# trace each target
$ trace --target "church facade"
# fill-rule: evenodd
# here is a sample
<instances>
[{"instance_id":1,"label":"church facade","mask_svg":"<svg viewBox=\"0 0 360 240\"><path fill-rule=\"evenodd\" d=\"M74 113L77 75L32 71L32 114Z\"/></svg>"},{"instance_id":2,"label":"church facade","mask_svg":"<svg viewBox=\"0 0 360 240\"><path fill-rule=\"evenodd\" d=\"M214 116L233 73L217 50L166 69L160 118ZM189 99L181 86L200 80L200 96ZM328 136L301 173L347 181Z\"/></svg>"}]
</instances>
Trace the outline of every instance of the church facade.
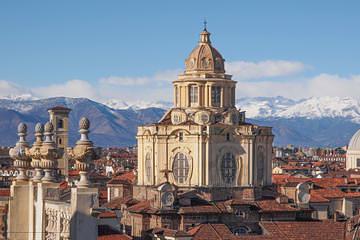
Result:
<instances>
[{"instance_id":1,"label":"church facade","mask_svg":"<svg viewBox=\"0 0 360 240\"><path fill-rule=\"evenodd\" d=\"M271 128L250 124L245 121L245 113L238 110L235 105L236 81L232 80L232 76L225 73L224 60L220 53L211 45L210 34L205 28L200 35L200 40L185 62L185 71L173 83L174 106L164 115L160 121L151 125L139 127L137 136L138 146L138 186L155 186L165 182L173 184L180 188L211 188L258 187L271 185L271 168L273 135Z\"/></svg>"}]
</instances>

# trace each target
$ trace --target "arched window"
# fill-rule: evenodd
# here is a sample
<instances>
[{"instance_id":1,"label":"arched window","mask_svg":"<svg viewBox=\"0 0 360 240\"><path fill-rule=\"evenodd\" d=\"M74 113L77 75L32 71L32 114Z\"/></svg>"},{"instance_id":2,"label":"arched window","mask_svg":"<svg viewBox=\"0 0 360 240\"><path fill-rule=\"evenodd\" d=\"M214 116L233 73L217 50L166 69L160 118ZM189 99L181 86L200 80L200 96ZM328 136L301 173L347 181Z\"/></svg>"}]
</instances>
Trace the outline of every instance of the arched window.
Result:
<instances>
[{"instance_id":1,"label":"arched window","mask_svg":"<svg viewBox=\"0 0 360 240\"><path fill-rule=\"evenodd\" d=\"M235 158L233 154L229 152L228 151L225 155L224 153L221 163L221 174L224 182L229 184L234 182L236 175L236 170L237 168Z\"/></svg>"},{"instance_id":2,"label":"arched window","mask_svg":"<svg viewBox=\"0 0 360 240\"><path fill-rule=\"evenodd\" d=\"M177 153L174 158L173 167L173 174L176 182L179 183L184 183L187 179L189 171L189 163L187 157L184 153Z\"/></svg>"},{"instance_id":3,"label":"arched window","mask_svg":"<svg viewBox=\"0 0 360 240\"><path fill-rule=\"evenodd\" d=\"M147 153L145 159L145 171L146 179L149 181L151 181L152 175L152 169L151 154L149 153Z\"/></svg>"}]
</instances>

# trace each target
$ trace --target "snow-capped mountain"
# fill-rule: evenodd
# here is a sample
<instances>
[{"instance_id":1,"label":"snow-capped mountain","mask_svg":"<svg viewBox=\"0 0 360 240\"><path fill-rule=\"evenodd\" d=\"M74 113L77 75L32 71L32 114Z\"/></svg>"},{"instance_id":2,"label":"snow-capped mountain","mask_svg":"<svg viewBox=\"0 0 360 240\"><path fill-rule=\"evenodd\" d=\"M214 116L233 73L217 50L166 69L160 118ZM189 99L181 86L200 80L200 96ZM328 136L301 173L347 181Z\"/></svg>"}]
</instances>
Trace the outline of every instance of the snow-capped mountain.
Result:
<instances>
[{"instance_id":1,"label":"snow-capped mountain","mask_svg":"<svg viewBox=\"0 0 360 240\"><path fill-rule=\"evenodd\" d=\"M246 111L249 118L266 118L270 117L279 118L293 118L300 117L309 119L328 118L347 118L357 123L360 123L360 101L357 99L345 97L342 98L338 97L314 97L298 100L293 100L281 97L277 97L273 98L242 98L237 101L237 106Z\"/></svg>"},{"instance_id":2,"label":"snow-capped mountain","mask_svg":"<svg viewBox=\"0 0 360 240\"><path fill-rule=\"evenodd\" d=\"M357 99L346 97L341 98L339 97L314 97L298 100L294 100L282 97L263 97L243 98L237 99L236 106L242 110L246 111L246 116L250 118L300 118L314 119L325 118L344 118L351 119L353 122L360 123L360 101ZM113 99L103 103L106 105L115 109L145 109L151 107L166 109L171 107L173 103L164 101L154 102L129 102Z\"/></svg>"},{"instance_id":3,"label":"snow-capped mountain","mask_svg":"<svg viewBox=\"0 0 360 240\"><path fill-rule=\"evenodd\" d=\"M105 101L104 104L111 108L116 109L128 109L130 108L136 110L142 109L153 108L168 109L172 107L172 103L170 102L162 101L148 102L144 101L128 102L121 100L115 99L112 99Z\"/></svg>"},{"instance_id":4,"label":"snow-capped mountain","mask_svg":"<svg viewBox=\"0 0 360 240\"><path fill-rule=\"evenodd\" d=\"M120 146L136 144L135 134L139 125L158 121L167 109L173 105L169 102L131 102L112 100L105 103L100 103L84 98L61 98L36 99L12 96L0 100L0 145L13 145L17 140L16 131L17 125L21 120L29 125L29 141L33 141L31 132L37 121L45 123L48 119L47 109L59 105L71 108L70 119L70 143L74 143L78 137L78 121L83 116L89 117L91 124L91 137L97 146ZM275 137L275 145L282 145L291 144L307 146L341 146L346 145L351 137L360 127L360 104L358 100L350 98L328 97L293 100L281 97L259 97L257 98L242 98L237 100L237 107L246 111L247 121L266 126L272 126Z\"/></svg>"}]
</instances>

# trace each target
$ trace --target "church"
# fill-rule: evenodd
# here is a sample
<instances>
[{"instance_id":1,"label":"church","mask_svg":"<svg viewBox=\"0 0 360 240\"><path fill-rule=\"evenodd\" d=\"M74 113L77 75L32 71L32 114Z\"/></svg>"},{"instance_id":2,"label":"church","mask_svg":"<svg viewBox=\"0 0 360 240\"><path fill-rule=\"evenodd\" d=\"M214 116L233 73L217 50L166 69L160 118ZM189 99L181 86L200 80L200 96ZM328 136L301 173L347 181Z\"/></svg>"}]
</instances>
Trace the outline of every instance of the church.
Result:
<instances>
[{"instance_id":1,"label":"church","mask_svg":"<svg viewBox=\"0 0 360 240\"><path fill-rule=\"evenodd\" d=\"M181 188L226 188L257 187L271 185L271 168L273 135L270 127L257 126L246 122L245 113L238 110L235 105L236 81L232 80L232 76L225 73L224 59L217 49L213 47L210 38L210 34L205 28L200 34L200 39L198 44L189 55L185 62L185 71L173 83L174 106L166 113L159 122L151 125L139 127L137 136L138 146L138 186L156 186L166 181Z\"/></svg>"},{"instance_id":2,"label":"church","mask_svg":"<svg viewBox=\"0 0 360 240\"><path fill-rule=\"evenodd\" d=\"M232 76L225 72L224 58L212 45L209 33L205 27L200 34L199 42L185 61L185 70L173 83L173 107L156 123L138 127L137 139L138 147L138 165L135 182L131 187L130 193L123 190L125 186L108 185L109 202L107 207L114 209L121 209L121 224L123 232L136 238L143 238L147 236L157 239L159 232L185 233L194 227L203 223L226 224L233 234L244 234L262 231L259 225L259 207L255 201L262 198L263 189L272 184L272 145L274 137L271 127L259 126L246 122L245 113L236 108L236 81L232 80ZM294 212L283 211L287 214L292 214L290 218L294 218ZM271 203L277 206L274 199Z\"/></svg>"}]
</instances>

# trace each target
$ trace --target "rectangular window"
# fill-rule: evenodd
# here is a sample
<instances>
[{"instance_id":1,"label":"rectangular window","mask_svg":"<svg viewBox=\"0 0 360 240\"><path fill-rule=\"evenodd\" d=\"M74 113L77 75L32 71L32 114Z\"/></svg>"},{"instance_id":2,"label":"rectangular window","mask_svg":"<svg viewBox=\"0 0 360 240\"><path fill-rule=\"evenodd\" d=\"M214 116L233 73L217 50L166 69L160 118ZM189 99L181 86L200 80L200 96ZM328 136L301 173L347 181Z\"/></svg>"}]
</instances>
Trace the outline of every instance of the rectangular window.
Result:
<instances>
[{"instance_id":1,"label":"rectangular window","mask_svg":"<svg viewBox=\"0 0 360 240\"><path fill-rule=\"evenodd\" d=\"M190 100L189 98L190 102L191 107L192 106L197 104L198 102L198 87L195 85L190 85L189 94Z\"/></svg>"},{"instance_id":2,"label":"rectangular window","mask_svg":"<svg viewBox=\"0 0 360 240\"><path fill-rule=\"evenodd\" d=\"M211 89L211 100L212 106L217 107L221 106L220 105L221 99L221 87L217 86L213 86Z\"/></svg>"},{"instance_id":3,"label":"rectangular window","mask_svg":"<svg viewBox=\"0 0 360 240\"><path fill-rule=\"evenodd\" d=\"M360 159L358 157L357 162L357 167L360 167Z\"/></svg>"}]
</instances>

